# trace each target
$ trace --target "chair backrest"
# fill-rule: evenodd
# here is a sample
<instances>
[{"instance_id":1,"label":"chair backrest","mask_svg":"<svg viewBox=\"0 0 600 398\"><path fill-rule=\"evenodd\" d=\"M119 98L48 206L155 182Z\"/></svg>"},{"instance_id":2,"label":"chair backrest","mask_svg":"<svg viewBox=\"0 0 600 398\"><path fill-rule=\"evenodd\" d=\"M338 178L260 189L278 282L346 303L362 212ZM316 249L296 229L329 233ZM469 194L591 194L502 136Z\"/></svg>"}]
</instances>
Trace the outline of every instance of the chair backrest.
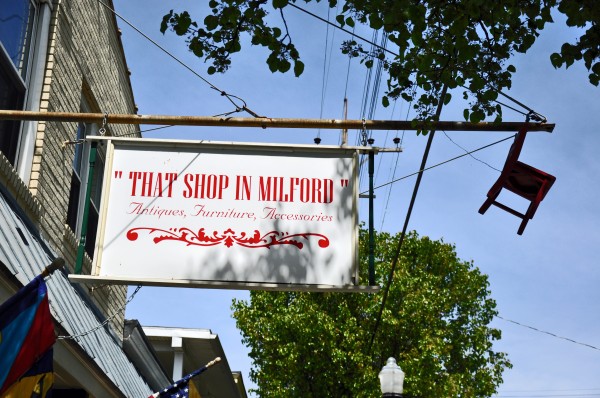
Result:
<instances>
[{"instance_id":1,"label":"chair backrest","mask_svg":"<svg viewBox=\"0 0 600 398\"><path fill-rule=\"evenodd\" d=\"M516 135L512 145L511 146L507 159L505 163L503 171L509 171L512 167L517 161L519 157L524 143L528 128L528 123L524 123Z\"/></svg>"}]
</instances>

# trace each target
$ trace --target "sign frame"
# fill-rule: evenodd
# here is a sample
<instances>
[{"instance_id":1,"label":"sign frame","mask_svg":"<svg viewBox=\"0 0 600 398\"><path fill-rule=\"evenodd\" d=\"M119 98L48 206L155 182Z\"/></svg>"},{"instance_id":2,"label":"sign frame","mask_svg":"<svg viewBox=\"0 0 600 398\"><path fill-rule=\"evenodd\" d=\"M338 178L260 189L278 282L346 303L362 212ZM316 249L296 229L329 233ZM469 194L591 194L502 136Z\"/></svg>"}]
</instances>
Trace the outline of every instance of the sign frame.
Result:
<instances>
[{"instance_id":1,"label":"sign frame","mask_svg":"<svg viewBox=\"0 0 600 398\"><path fill-rule=\"evenodd\" d=\"M96 142L105 149L105 165L101 205L99 211L99 226L91 275L69 275L70 279L76 282L95 283L106 283L132 285L137 284L155 286L194 287L222 289L294 291L332 291L373 292L379 290L379 286L358 286L358 279L358 169L358 154L376 149L361 147L250 143L228 142L213 142L185 140L139 139L101 136L87 137L88 142ZM162 278L140 276L102 275L100 266L104 253L103 243L107 235L106 220L109 204L108 198L111 192L111 184L113 180L115 151L122 148L142 150L174 152L181 150L189 152L235 154L241 153L260 156L266 152L278 156L289 153L295 156L333 157L338 156L351 159L352 168L350 175L352 180L351 205L351 223L350 262L351 282L342 284L334 283L286 283L279 281L273 282L206 279Z\"/></svg>"}]
</instances>

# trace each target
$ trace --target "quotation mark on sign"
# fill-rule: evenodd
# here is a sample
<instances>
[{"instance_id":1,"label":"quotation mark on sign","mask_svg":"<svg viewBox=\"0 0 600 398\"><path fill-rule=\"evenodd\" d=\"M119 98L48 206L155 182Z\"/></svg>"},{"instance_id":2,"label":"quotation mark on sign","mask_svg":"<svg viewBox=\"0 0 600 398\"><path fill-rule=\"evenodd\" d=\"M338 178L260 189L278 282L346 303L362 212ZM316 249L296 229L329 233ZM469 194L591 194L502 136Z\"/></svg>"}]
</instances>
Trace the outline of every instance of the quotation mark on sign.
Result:
<instances>
[{"instance_id":1,"label":"quotation mark on sign","mask_svg":"<svg viewBox=\"0 0 600 398\"><path fill-rule=\"evenodd\" d=\"M347 179L342 179L341 182L341 186L343 187L347 187L349 182L349 180Z\"/></svg>"},{"instance_id":2,"label":"quotation mark on sign","mask_svg":"<svg viewBox=\"0 0 600 398\"><path fill-rule=\"evenodd\" d=\"M122 171L115 171L115 178L122 178L123 171L122 173Z\"/></svg>"}]
</instances>

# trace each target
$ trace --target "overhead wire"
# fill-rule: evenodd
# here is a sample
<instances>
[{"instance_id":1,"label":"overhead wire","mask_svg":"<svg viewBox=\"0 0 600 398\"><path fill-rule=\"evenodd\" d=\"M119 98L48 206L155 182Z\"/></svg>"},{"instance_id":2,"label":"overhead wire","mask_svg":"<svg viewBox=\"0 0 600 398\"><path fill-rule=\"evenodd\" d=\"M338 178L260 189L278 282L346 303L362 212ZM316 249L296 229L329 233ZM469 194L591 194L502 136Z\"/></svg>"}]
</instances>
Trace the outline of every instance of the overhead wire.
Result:
<instances>
[{"instance_id":1,"label":"overhead wire","mask_svg":"<svg viewBox=\"0 0 600 398\"><path fill-rule=\"evenodd\" d=\"M519 390L507 390L500 392L493 396L495 398L511 398L547 397L567 397L590 396L596 396L600 397L600 392L591 394L588 393L582 394L582 392L587 392L600 391L600 388L575 388L573 389L541 389ZM558 395L554 394L539 394L542 393L567 393ZM528 395L503 395L506 394L515 394L526 394ZM537 393L537 395L529 395L532 393Z\"/></svg>"},{"instance_id":2,"label":"overhead wire","mask_svg":"<svg viewBox=\"0 0 600 398\"><path fill-rule=\"evenodd\" d=\"M364 119L373 119L376 111L379 97L379 93L381 85L381 78L383 67L383 61L377 57L376 61L376 65L369 68L365 80L365 87L363 93L363 99L361 107L361 117ZM373 42L380 40L381 44L377 47L385 47L387 44L387 35L384 33L379 40L379 30L373 30ZM367 155L362 155L362 160L359 171L360 180L359 181L359 186L365 181L366 177L365 169L366 165L365 159ZM372 139L372 131L367 131L366 134L368 139ZM372 45L371 52L374 52L374 48ZM357 134L357 141L360 136Z\"/></svg>"},{"instance_id":3,"label":"overhead wire","mask_svg":"<svg viewBox=\"0 0 600 398\"><path fill-rule=\"evenodd\" d=\"M372 41L365 38L357 34L327 20L315 14L292 3L287 3L292 7L326 23L338 29L375 47L384 52L397 57L399 56L399 54L381 46ZM531 114L535 116L539 116L539 119L533 118L531 120L538 121L545 120L547 119L526 105L498 89L492 86L489 87L499 94L525 109ZM524 113L504 104L498 100L494 100L494 102L507 107L520 113ZM464 86L460 86L468 90L471 90Z\"/></svg>"},{"instance_id":4,"label":"overhead wire","mask_svg":"<svg viewBox=\"0 0 600 398\"><path fill-rule=\"evenodd\" d=\"M401 250L407 230L410 219L423 174L435 133L435 130L430 130L425 150L423 155L420 170L418 173L417 177L405 219L402 231L399 238L390 269L386 284L383 289L382 301L380 307L373 332L372 333L369 345L369 352L371 349L378 329L381 322L382 316L393 279L396 267L399 260ZM441 93L435 115L435 120L439 120L448 86L444 83Z\"/></svg>"},{"instance_id":5,"label":"overhead wire","mask_svg":"<svg viewBox=\"0 0 600 398\"><path fill-rule=\"evenodd\" d=\"M386 200L381 220L380 227L380 231L383 230L384 223L386 218L390 199L392 190L392 185L390 184L388 188L388 191ZM392 181L395 177L395 174L398 166L399 160L399 151L396 155L395 164L394 162L392 177L391 175Z\"/></svg>"},{"instance_id":6,"label":"overhead wire","mask_svg":"<svg viewBox=\"0 0 600 398\"><path fill-rule=\"evenodd\" d=\"M242 98L228 93L220 89L210 82L142 32L119 14L100 0L98 0L100 4L112 12L119 18L149 41L191 72L203 81L208 84L211 89L218 91L221 95L226 97L236 108L236 110L222 115L227 115L241 111L245 111L255 117L261 117L248 108L246 103ZM483 161L472 156L473 153L515 137L511 136L471 151L467 150L455 142L443 131L446 137L453 143L465 151L465 154L453 158L426 168L422 167L419 171L397 179L392 178L390 182L374 187L377 189L394 183L419 173L419 177L413 193L413 197L401 236L405 235L406 226L408 222L422 173L427 170L431 169L468 155L480 162L497 171L499 170ZM549 332L511 320L502 317L497 315L498 318L517 325L523 327L567 341L600 351L600 348ZM374 41L370 41L354 33L340 27L310 12L290 3L291 6L331 25L382 50L394 55L397 55L385 47L385 45L377 45ZM320 118L322 118L324 103L324 98L327 85L327 79L326 72L329 29L327 29L326 37L325 54L321 101L321 109ZM377 68L370 105L369 114L371 119L376 107L376 98L381 76L381 69ZM80 337L90 333L104 326L114 316L123 310L121 308L114 314L97 327L91 330L75 336L59 336L59 339L72 338ZM532 109L519 101L497 89L498 93L530 112L536 113ZM384 292L384 298L381 305L381 312L385 305L386 292L389 290L394 269L394 265L392 265L392 270L388 279L388 283ZM422 163L422 166L426 163L431 141L435 132L431 131L428 143ZM535 395L540 397L557 396L596 396L599 394L581 394L577 395ZM171 125L153 128L141 131L141 133L172 127ZM365 95L364 100L366 100L366 95L371 83L371 75L369 74L366 84ZM496 102L516 112L523 113L517 109L499 101ZM350 66L350 58L349 60L345 92L346 97ZM126 303L130 302L135 296L140 287L139 286ZM377 331L376 325L371 343ZM234 100L238 100L242 102L241 106ZM398 252L401 245L402 239L398 245ZM397 160L394 169L394 176L397 164ZM395 260L399 257L399 253L396 254ZM383 224L385 217L385 213L381 223ZM380 323L380 315L376 324ZM391 195L388 193L388 202ZM510 397L502 395L501 397Z\"/></svg>"},{"instance_id":7,"label":"overhead wire","mask_svg":"<svg viewBox=\"0 0 600 398\"><path fill-rule=\"evenodd\" d=\"M387 215L388 208L392 190L392 185L390 184L388 188L387 196L382 216L380 226L380 230L383 230L385 219ZM392 170L391 176L391 180L394 180L395 178L400 156L400 152L396 152L396 158L395 163ZM404 137L405 129L402 133L402 137L397 141L397 145L402 145ZM408 116L410 112L410 104L409 102L407 109L405 120L408 120ZM394 110L396 105L396 101L394 101ZM393 117L393 111L392 113L392 119ZM402 107L400 111L402 111ZM382 159L382 157L379 158Z\"/></svg>"},{"instance_id":8,"label":"overhead wire","mask_svg":"<svg viewBox=\"0 0 600 398\"><path fill-rule=\"evenodd\" d=\"M442 131L448 140L461 149L472 158L477 161L481 163L498 172L501 172L501 170L480 159L473 156L471 152L470 152L452 139L446 132L442 130Z\"/></svg>"},{"instance_id":9,"label":"overhead wire","mask_svg":"<svg viewBox=\"0 0 600 398\"><path fill-rule=\"evenodd\" d=\"M423 172L455 160L468 155L494 169L499 170L480 160L472 156L473 153L505 141L514 137L514 135L476 149L469 151L457 144L443 131L448 139L465 151L465 154L453 158L429 167L423 167L426 163L434 132L432 131L429 137L428 144L425 151L422 162L422 166L419 171L405 176L398 179L393 179L387 183L378 186L373 189L378 189L417 174L419 175L413 194L405 222L394 261L399 257L399 252L412 209L420 181ZM166 54L203 81L212 89L218 92L237 108L236 110L225 114L228 114L244 111L255 117L262 117L247 107L246 101L239 97L228 93L220 89L145 34L101 0L98 0L99 3ZM384 47L386 45L379 45L360 36L293 4L289 2L289 5L345 32L352 36L357 38L395 56L399 55ZM600 348L568 338L564 337L530 326L498 316L496 317L520 326L561 339L597 350L600 350ZM371 342L372 345L381 316L393 274L395 268L393 264L384 293L384 297L382 301L380 315L378 318ZM521 102L506 94L499 90L495 90L501 95L528 111L537 115L535 111ZM380 69L376 74L370 112L372 115L375 107L375 87L379 85L375 83L380 82ZM326 77L324 76L323 90L321 101L321 118L322 116L324 97L324 92L326 88ZM346 80L345 97L346 97L349 78L350 62L350 56L349 58L347 76ZM172 127L173 126L163 126L141 131L141 133ZM517 109L499 101L496 102L516 112L523 113ZM76 336L59 336L59 338L73 338L82 336L93 331L92 330ZM139 286L127 302L132 300L140 287ZM324 74L327 61L327 56L324 63ZM102 324L98 326L101 327L111 318L110 317ZM367 87L371 84L369 80ZM117 313L123 310L120 308ZM237 103L236 99L242 103ZM325 49L327 52L327 43Z\"/></svg>"},{"instance_id":10,"label":"overhead wire","mask_svg":"<svg viewBox=\"0 0 600 398\"><path fill-rule=\"evenodd\" d=\"M451 162L476 152L498 144L507 140L514 139L515 135L510 136L502 139L478 148L476 149L441 162L425 168L419 170L394 180L385 183L374 187L374 190L390 185L413 176L425 171L432 169ZM360 194L364 194L368 192L366 191Z\"/></svg>"},{"instance_id":11,"label":"overhead wire","mask_svg":"<svg viewBox=\"0 0 600 398\"><path fill-rule=\"evenodd\" d=\"M343 28L308 11L290 3L295 8L349 34L353 37L355 37L371 45L372 47L371 52L375 52L372 50L375 48L398 57L398 54L386 48L386 46L377 44L377 37L374 32L374 40L368 40L363 37L358 35ZM365 168L366 166L365 156L363 155L361 160L359 163L359 187L363 185L366 178ZM491 86L492 89L525 109L536 115L538 114L530 108L519 101L505 94ZM509 106L498 101L495 101L502 106L505 106L519 113L524 113L517 109ZM468 155L471 156L474 151L466 151L465 155L457 157L458 158ZM474 157L477 160L496 170L494 167ZM421 170L415 173L419 175L417 181L420 179L421 173L425 170ZM370 80L371 68L369 68L369 72L367 74L369 84ZM359 145L358 141L361 135L357 135L357 145ZM364 105L360 113L364 115ZM445 132L443 133L450 139ZM540 119L546 120L540 116ZM363 96L363 100L367 99ZM410 205L412 208L412 200ZM411 210L409 207L409 214ZM386 297L384 295L384 302ZM461 149L465 150L462 146ZM455 145L460 146L455 143Z\"/></svg>"},{"instance_id":12,"label":"overhead wire","mask_svg":"<svg viewBox=\"0 0 600 398\"><path fill-rule=\"evenodd\" d=\"M379 171L381 170L381 166L383 158L384 157L380 156L375 175L375 180L377 180L379 175ZM391 112L390 119L390 120L394 120L394 115L396 107L397 101L394 101ZM386 129L385 135L382 146L385 147L387 144L388 137L390 132L389 128L387 131ZM399 155L399 151L395 154ZM391 169L389 173L388 175L391 174Z\"/></svg>"},{"instance_id":13,"label":"overhead wire","mask_svg":"<svg viewBox=\"0 0 600 398\"><path fill-rule=\"evenodd\" d=\"M578 388L574 389L541 389L519 390L506 390L502 392L504 393L511 393L544 392L562 392L583 391L600 391L600 388Z\"/></svg>"},{"instance_id":14,"label":"overhead wire","mask_svg":"<svg viewBox=\"0 0 600 398\"><path fill-rule=\"evenodd\" d=\"M311 16L336 28L347 33L353 37L357 38L367 43L379 47L375 43L353 32L355 31L350 31L323 18L313 13L294 4L290 2L290 3L286 4ZM399 55L387 49L380 48L384 51L395 56Z\"/></svg>"},{"instance_id":15,"label":"overhead wire","mask_svg":"<svg viewBox=\"0 0 600 398\"><path fill-rule=\"evenodd\" d=\"M393 277L408 224L423 173L427 169L425 166L435 131L431 130L422 161L421 167L419 171L414 174L418 175L413 192L401 234L386 285L383 292L383 296L381 306L371 338L370 347L372 347L381 319ZM370 41L337 25L291 3L289 5L314 17L370 44L373 46L393 55L397 56L399 55L389 50L383 46L377 45L374 40ZM497 92L527 110L531 113L538 114L530 108L515 99L492 87ZM447 89L447 85L444 85L436 116L438 120L446 93ZM467 151L466 153L450 160L437 165L435 167L464 156L471 155L474 151ZM514 137L514 136L499 141L498 143ZM485 146L486 147L493 145L496 143ZM368 81L370 85L370 79ZM477 150L485 148L483 147Z\"/></svg>"},{"instance_id":16,"label":"overhead wire","mask_svg":"<svg viewBox=\"0 0 600 398\"><path fill-rule=\"evenodd\" d=\"M333 44L335 37L335 31L334 29L331 35L331 45L329 45L329 25L327 24L325 39L323 69L321 97L320 110L320 114L319 118L322 119L323 116L325 100L328 84L331 66L331 61L333 48ZM321 129L319 128L317 132L317 138L315 139L315 143L320 143L320 137ZM327 20L329 20L331 7L327 7Z\"/></svg>"},{"instance_id":17,"label":"overhead wire","mask_svg":"<svg viewBox=\"0 0 600 398\"><path fill-rule=\"evenodd\" d=\"M352 57L348 54L348 61L346 73L346 77L344 89L344 95L342 115L342 119L347 119L348 101L347 97L349 80ZM339 144L348 144L343 140L346 139L347 141L347 130L340 131ZM343 136L346 135L346 137Z\"/></svg>"},{"instance_id":18,"label":"overhead wire","mask_svg":"<svg viewBox=\"0 0 600 398\"><path fill-rule=\"evenodd\" d=\"M600 351L600 348L589 344L580 342L573 339L557 335L557 334L545 331L532 326L526 325L516 321L505 318L499 315L495 317L503 320L531 330L554 337L560 339L576 344Z\"/></svg>"},{"instance_id":19,"label":"overhead wire","mask_svg":"<svg viewBox=\"0 0 600 398\"><path fill-rule=\"evenodd\" d=\"M248 108L246 101L240 97L229 93L219 88L212 83L174 55L169 51L147 35L118 13L111 7L106 4L101 0L98 0L99 3L143 37L171 58L193 74L207 84L212 89L220 93L220 95L226 98L231 104L235 106L236 110L229 113L230 114L244 111L256 118L262 117L255 112Z\"/></svg>"},{"instance_id":20,"label":"overhead wire","mask_svg":"<svg viewBox=\"0 0 600 398\"><path fill-rule=\"evenodd\" d=\"M148 132L150 132L167 128L174 127L174 125L164 125L166 126L161 126L147 129L143 130L140 131L140 134Z\"/></svg>"},{"instance_id":21,"label":"overhead wire","mask_svg":"<svg viewBox=\"0 0 600 398\"><path fill-rule=\"evenodd\" d=\"M555 394L549 395L545 394L539 395L527 395L526 398L549 398L554 397L558 398L561 397L565 398L570 397L600 397L600 393L583 394L579 393L574 393L576 394L561 394L557 395ZM495 397L502 398L522 398L525 396L519 395L499 395Z\"/></svg>"}]
</instances>

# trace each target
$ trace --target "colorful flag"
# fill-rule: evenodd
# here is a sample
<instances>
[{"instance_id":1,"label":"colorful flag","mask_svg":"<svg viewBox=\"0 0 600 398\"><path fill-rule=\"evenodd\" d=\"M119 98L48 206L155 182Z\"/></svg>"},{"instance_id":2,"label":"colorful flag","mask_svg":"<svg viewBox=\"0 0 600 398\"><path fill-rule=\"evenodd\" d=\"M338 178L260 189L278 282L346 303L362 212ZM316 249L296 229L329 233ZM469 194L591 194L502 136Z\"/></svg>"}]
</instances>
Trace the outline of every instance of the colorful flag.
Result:
<instances>
[{"instance_id":1,"label":"colorful flag","mask_svg":"<svg viewBox=\"0 0 600 398\"><path fill-rule=\"evenodd\" d=\"M47 290L42 274L25 286L0 306L0 396L5 397L10 388L14 393L13 387L17 388L18 394L13 397L37 396L44 397L51 384L52 378L52 353L51 348L56 339L53 320L49 308ZM32 389L25 394L23 388L30 385ZM39 391L39 396L35 393L36 387ZM39 386L40 382L44 383L43 387Z\"/></svg>"},{"instance_id":2,"label":"colorful flag","mask_svg":"<svg viewBox=\"0 0 600 398\"><path fill-rule=\"evenodd\" d=\"M191 378L196 376L200 374L213 365L222 359L218 357L212 361L207 364L203 367L192 372L176 382L172 385L167 387L161 391L155 393L147 398L188 398L189 394L189 382Z\"/></svg>"},{"instance_id":3,"label":"colorful flag","mask_svg":"<svg viewBox=\"0 0 600 398\"><path fill-rule=\"evenodd\" d=\"M6 391L0 396L3 398L21 398L25 397L34 398L45 398L51 396L47 394L51 391L54 382L53 365L53 350L49 349L25 374Z\"/></svg>"}]
</instances>

